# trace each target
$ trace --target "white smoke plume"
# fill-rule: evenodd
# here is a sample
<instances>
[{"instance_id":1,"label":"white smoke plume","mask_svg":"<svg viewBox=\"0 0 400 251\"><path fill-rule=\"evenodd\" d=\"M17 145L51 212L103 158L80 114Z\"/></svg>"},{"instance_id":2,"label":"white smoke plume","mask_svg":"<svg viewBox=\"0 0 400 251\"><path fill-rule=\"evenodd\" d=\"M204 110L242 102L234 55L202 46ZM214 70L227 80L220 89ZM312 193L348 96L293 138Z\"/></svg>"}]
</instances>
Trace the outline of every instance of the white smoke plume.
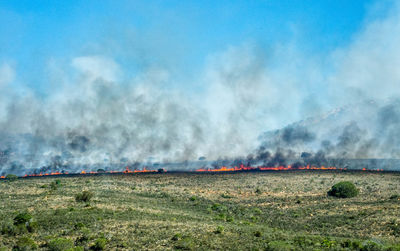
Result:
<instances>
[{"instance_id":1,"label":"white smoke plume","mask_svg":"<svg viewBox=\"0 0 400 251\"><path fill-rule=\"evenodd\" d=\"M59 70L53 87L47 96L38 96L26 90L22 95L9 84L19 77L8 63L0 66L0 173L12 172L22 174L56 162L63 165L79 167L86 165L110 165L114 163L155 161L160 162L176 162L196 160L203 156L210 159L243 157L256 150L261 143L273 149L289 146L297 151L319 149L321 140L325 142L325 149L329 148L324 135L328 135L331 130L344 131L329 143L348 151L353 151L351 143L357 144L358 153L344 155L348 157L400 157L399 149L394 146L399 142L388 139L399 136L400 113L396 102L388 104L387 99L400 96L400 26L399 9L395 8L389 16L366 23L350 44L325 56L305 55L289 44L283 44L269 50L250 42L236 46L230 46L224 51L209 56L202 74L193 80L202 84L202 90L197 93L190 93L173 87L178 78L166 67L143 67L130 81L123 77L125 72L112 57L103 55L83 55L72 59L66 70ZM376 109L362 108L359 114L371 114L373 125L359 117L357 125L352 124L351 119L344 119L330 128L315 127L310 134L302 128L298 131L284 131L284 142L259 136L266 131L282 127L311 115L320 114L344 105L358 103L372 98L377 104ZM392 146L390 152L383 154L382 150L370 149L377 140L377 148ZM353 136L362 135L354 143L345 138L347 132ZM306 142L302 142L301 132L306 134ZM390 128L381 126L390 123ZM377 133L383 127L385 132ZM290 146L291 140L297 143ZM330 70L324 69L329 64Z\"/></svg>"}]
</instances>

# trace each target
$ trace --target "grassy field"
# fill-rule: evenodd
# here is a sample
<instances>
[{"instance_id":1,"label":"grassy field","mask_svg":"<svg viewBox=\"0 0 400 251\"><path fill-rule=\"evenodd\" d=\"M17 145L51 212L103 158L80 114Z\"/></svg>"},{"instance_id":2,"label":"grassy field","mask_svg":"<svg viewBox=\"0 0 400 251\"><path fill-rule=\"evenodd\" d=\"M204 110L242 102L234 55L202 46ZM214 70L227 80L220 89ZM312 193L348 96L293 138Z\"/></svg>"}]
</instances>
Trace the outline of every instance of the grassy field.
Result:
<instances>
[{"instance_id":1,"label":"grassy field","mask_svg":"<svg viewBox=\"0 0 400 251\"><path fill-rule=\"evenodd\" d=\"M363 250L400 250L400 174L386 173L316 172L277 172L218 174L157 174L86 176L79 177L22 179L12 182L0 181L0 217L1 223L0 250L10 250L15 247L25 251L36 246L40 250L171 250L175 249L194 250ZM327 192L335 183L345 180L352 181L361 192L357 197L342 199L327 196ZM75 196L85 190L93 192L94 196L89 203L76 201ZM23 226L17 224L14 219L20 213L28 213L33 217Z\"/></svg>"}]
</instances>

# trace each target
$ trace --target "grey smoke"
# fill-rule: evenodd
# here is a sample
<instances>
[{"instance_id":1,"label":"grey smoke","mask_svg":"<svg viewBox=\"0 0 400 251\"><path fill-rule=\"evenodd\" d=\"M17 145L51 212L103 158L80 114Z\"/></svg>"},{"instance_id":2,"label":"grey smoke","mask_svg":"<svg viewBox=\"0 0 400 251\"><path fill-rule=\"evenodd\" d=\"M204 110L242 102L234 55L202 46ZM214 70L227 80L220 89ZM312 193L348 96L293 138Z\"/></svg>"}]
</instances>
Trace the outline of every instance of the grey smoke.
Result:
<instances>
[{"instance_id":1,"label":"grey smoke","mask_svg":"<svg viewBox=\"0 0 400 251\"><path fill-rule=\"evenodd\" d=\"M293 44L289 42L266 48L250 42L235 46L229 46L223 51L208 56L204 68L192 81L202 87L197 91L175 88L185 86L169 67L146 65L130 79L124 78L124 71L112 57L97 55L85 55L72 58L70 65L61 64L50 74L55 80L47 95L39 96L28 88L31 83L18 83L18 70L11 63L5 63L0 66L0 173L13 172L19 174L29 173L38 169L43 171L56 169L83 170L94 166L109 167L119 163L128 164L152 162L185 162L205 157L208 161L221 160L217 165L229 160L241 158L253 164L278 165L287 164L289 159L311 160L322 163L330 158L400 158L400 103L396 98L400 96L400 76L398 67L400 60L400 18L398 4L394 5L387 17L369 20L349 44L336 49L326 56L314 55L305 55ZM329 66L328 70L320 66L320 61Z\"/></svg>"}]
</instances>

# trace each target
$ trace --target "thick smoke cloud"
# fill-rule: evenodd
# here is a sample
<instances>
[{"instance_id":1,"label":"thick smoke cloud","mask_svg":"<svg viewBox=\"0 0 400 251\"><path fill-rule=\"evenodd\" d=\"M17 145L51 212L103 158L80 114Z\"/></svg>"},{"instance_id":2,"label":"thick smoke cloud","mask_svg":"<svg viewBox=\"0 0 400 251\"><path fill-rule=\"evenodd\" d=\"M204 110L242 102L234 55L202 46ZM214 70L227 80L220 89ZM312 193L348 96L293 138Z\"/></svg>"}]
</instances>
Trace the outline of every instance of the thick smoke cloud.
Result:
<instances>
[{"instance_id":1,"label":"thick smoke cloud","mask_svg":"<svg viewBox=\"0 0 400 251\"><path fill-rule=\"evenodd\" d=\"M397 98L400 94L400 77L398 67L400 60L400 10L396 5L387 17L368 22L349 45L334 50L329 56L305 55L290 43L268 49L251 42L235 46L230 46L224 51L210 55L203 70L193 80L202 87L196 92L178 89L176 82L181 80L175 71L168 71L174 67L144 66L137 70L133 79L124 78L125 72L112 56L96 55L79 56L71 59L69 65L64 65L51 73L50 79L56 80L46 96L39 96L25 87L22 92L18 80L18 72L8 63L0 64L0 173L12 173L22 174L40 170L84 170L94 166L109 167L114 165L153 162L181 162L197 160L246 160L247 164L284 165L298 159L298 166L308 161L323 163L332 158L400 158L400 103Z\"/></svg>"}]
</instances>

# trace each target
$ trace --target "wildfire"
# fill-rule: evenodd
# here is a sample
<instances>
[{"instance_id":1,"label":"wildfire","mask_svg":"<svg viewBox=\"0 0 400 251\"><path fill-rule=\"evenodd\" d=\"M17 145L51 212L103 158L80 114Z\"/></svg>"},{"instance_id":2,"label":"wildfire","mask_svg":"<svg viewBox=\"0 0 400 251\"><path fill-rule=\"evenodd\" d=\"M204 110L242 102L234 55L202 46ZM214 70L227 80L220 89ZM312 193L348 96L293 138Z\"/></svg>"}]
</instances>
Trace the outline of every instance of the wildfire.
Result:
<instances>
[{"instance_id":1,"label":"wildfire","mask_svg":"<svg viewBox=\"0 0 400 251\"><path fill-rule=\"evenodd\" d=\"M285 166L272 167L258 166L256 167L240 165L240 166L231 167L221 166L223 167L213 169L209 168L201 168L196 170L196 172L225 172L246 171L278 171L299 170L347 170L347 168L339 168L332 166L327 167L323 166L319 166L319 167L310 165L297 167L292 167L291 165ZM369 169L363 168L362 171L385 171L382 169Z\"/></svg>"},{"instance_id":2,"label":"wildfire","mask_svg":"<svg viewBox=\"0 0 400 251\"><path fill-rule=\"evenodd\" d=\"M201 168L194 171L197 172L228 172L251 171L278 171L301 170L347 170L347 168L339 168L332 166L327 167L323 166L318 166L320 167L310 165L297 167L292 167L291 165L285 166L272 167L260 166L255 167L249 166L240 165L240 166L229 167L223 166L219 168ZM149 170L144 167L142 170L132 170L127 166L124 171L97 171L87 171L83 170L79 173L70 173L74 175L102 174L122 174L145 173L154 173L158 172L162 173L167 171L165 169L153 170ZM67 172L49 172L51 173L27 174L21 177L31 177L54 176L59 176L71 174ZM359 171L385 171L382 169L371 169L363 168ZM0 179L6 179L6 176L0 176Z\"/></svg>"},{"instance_id":3,"label":"wildfire","mask_svg":"<svg viewBox=\"0 0 400 251\"><path fill-rule=\"evenodd\" d=\"M230 168L224 166L220 168L214 169L207 168L207 169L202 168L195 171L200 172L223 172L244 171L254 171L258 170L265 171L278 171L297 170L346 170L346 168L326 167L323 166L319 167L312 166L308 165L306 166L293 168L292 166L288 165L289 166L268 167L263 166L253 167L249 167L242 165L238 167L237 166Z\"/></svg>"}]
</instances>

